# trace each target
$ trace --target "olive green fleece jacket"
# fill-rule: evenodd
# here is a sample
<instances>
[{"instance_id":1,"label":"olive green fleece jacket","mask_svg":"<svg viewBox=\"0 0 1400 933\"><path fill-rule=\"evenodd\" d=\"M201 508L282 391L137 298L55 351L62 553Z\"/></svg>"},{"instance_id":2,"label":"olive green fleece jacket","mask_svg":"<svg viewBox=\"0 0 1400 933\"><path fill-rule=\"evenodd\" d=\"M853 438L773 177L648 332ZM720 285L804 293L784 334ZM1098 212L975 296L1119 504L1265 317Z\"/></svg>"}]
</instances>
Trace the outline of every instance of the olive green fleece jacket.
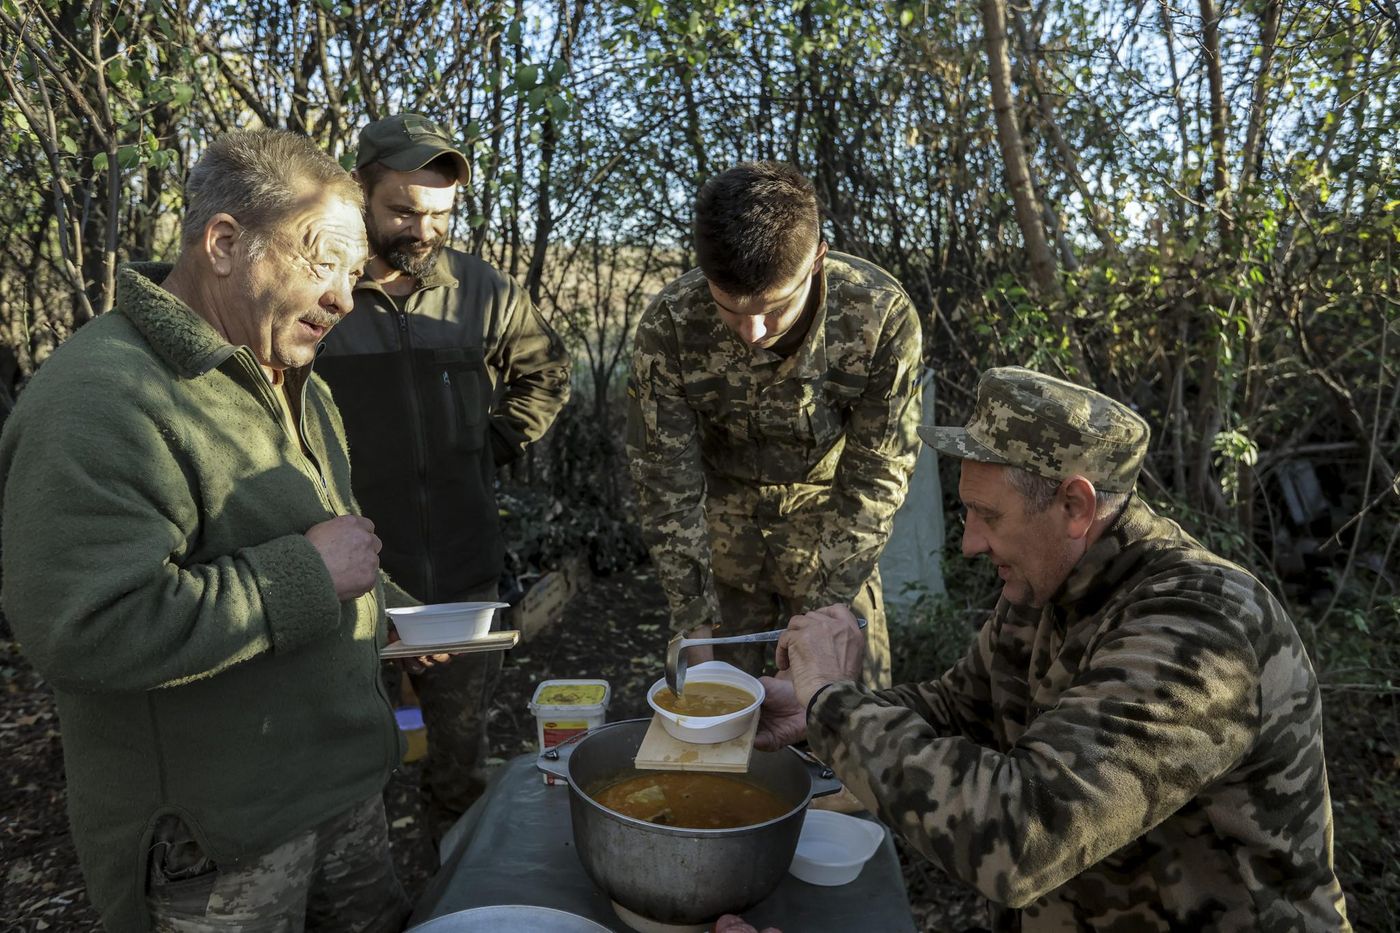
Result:
<instances>
[{"instance_id":1,"label":"olive green fleece jacket","mask_svg":"<svg viewBox=\"0 0 1400 933\"><path fill-rule=\"evenodd\" d=\"M327 567L303 533L318 522L355 510L341 421L324 384L306 369L287 372L287 389L303 399L299 443L249 348L230 346L186 305L158 286L169 267L137 264L120 271L115 309L87 324L54 353L25 389L0 438L0 552L3 556L3 608L26 654L55 690L63 739L70 823L89 893L110 931L150 929L143 893L151 827L162 814L178 814L215 862L231 864L263 852L381 790L399 755L398 734L378 676L377 650L384 638L382 586L353 601L338 602Z\"/></svg>"}]
</instances>

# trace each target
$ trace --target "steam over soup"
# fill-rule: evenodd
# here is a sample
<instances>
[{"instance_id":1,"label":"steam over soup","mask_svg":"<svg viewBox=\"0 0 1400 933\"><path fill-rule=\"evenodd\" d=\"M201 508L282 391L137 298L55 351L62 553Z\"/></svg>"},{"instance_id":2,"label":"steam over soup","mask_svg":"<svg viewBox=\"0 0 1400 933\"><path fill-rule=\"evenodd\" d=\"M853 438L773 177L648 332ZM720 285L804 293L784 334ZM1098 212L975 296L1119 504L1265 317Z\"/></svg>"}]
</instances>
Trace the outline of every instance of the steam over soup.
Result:
<instances>
[{"instance_id":1,"label":"steam over soup","mask_svg":"<svg viewBox=\"0 0 1400 933\"><path fill-rule=\"evenodd\" d=\"M700 717L720 716L740 711L756 700L753 694L738 687L726 684L700 681L686 683L683 694L678 697L669 687L662 688L654 696L655 703L662 708L676 714Z\"/></svg>"},{"instance_id":2,"label":"steam over soup","mask_svg":"<svg viewBox=\"0 0 1400 933\"><path fill-rule=\"evenodd\" d=\"M622 815L662 825L694 829L727 829L767 822L787 813L792 807L771 792L739 779L710 773L690 772L648 772L593 790L589 795L603 806Z\"/></svg>"}]
</instances>

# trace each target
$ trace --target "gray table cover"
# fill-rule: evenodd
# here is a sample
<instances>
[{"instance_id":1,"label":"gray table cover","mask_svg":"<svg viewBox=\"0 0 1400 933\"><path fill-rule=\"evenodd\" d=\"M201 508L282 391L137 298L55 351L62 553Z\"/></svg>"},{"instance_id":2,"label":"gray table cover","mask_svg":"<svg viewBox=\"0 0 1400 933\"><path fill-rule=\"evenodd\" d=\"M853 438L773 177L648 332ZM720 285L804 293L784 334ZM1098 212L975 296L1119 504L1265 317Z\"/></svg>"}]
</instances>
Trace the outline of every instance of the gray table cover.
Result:
<instances>
[{"instance_id":1,"label":"gray table cover","mask_svg":"<svg viewBox=\"0 0 1400 933\"><path fill-rule=\"evenodd\" d=\"M542 781L533 755L523 755L502 766L481 798L448 835L450 850L417 905L409 926L471 907L505 904L531 904L572 912L624 933L630 929L615 914L610 901L588 878L574 850L567 785L546 786ZM821 933L825 931L876 930L894 933L916 930L892 840L887 833L884 843L853 883L836 887L813 886L788 874L768 899L743 914L759 930L769 924L790 933Z\"/></svg>"}]
</instances>

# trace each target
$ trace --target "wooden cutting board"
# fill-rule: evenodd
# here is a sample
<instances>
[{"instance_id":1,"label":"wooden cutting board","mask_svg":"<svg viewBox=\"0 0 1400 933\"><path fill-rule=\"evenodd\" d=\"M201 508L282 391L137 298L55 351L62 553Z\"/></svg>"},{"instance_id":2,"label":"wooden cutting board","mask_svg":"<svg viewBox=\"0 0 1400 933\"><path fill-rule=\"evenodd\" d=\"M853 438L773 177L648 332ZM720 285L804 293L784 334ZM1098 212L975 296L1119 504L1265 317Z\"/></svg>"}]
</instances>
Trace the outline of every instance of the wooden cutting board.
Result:
<instances>
[{"instance_id":1,"label":"wooden cutting board","mask_svg":"<svg viewBox=\"0 0 1400 933\"><path fill-rule=\"evenodd\" d=\"M659 716L654 714L634 761L635 767L642 770L662 770L727 772L742 773L748 770L758 723L758 715L753 716L749 729L736 738L716 744L697 744L680 741L665 731Z\"/></svg>"},{"instance_id":2,"label":"wooden cutting board","mask_svg":"<svg viewBox=\"0 0 1400 933\"><path fill-rule=\"evenodd\" d=\"M520 633L514 630L491 632L478 638L452 643L429 646L410 646L398 641L381 648L379 654L380 659L390 659L411 657L430 656L438 654L456 654L475 653L504 650L511 648L519 641Z\"/></svg>"}]
</instances>

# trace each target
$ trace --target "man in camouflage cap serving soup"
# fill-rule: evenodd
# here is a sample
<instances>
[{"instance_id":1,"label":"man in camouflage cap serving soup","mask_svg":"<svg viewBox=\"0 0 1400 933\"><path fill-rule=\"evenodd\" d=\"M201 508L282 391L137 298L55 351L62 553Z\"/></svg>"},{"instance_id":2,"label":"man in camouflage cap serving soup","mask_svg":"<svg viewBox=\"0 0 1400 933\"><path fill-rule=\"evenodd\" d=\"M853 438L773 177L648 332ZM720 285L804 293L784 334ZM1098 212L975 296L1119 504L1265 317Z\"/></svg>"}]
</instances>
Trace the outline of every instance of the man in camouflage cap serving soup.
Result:
<instances>
[{"instance_id":1,"label":"man in camouflage cap serving soup","mask_svg":"<svg viewBox=\"0 0 1400 933\"><path fill-rule=\"evenodd\" d=\"M777 651L783 679L770 679L758 744L769 749L804 737L861 800L922 853L991 900L994 930L1349 930L1343 896L1333 869L1331 812L1322 746L1319 688L1294 626L1276 599L1247 571L1218 557L1131 493L1150 439L1148 425L1131 410L1098 392L1018 367L985 372L967 427L920 427L924 442L961 460L960 496L966 508L963 554L988 556L1004 583L998 605L967 654L939 679L872 692L858 685L862 637L846 607L834 606L794 618Z\"/></svg>"}]
</instances>

